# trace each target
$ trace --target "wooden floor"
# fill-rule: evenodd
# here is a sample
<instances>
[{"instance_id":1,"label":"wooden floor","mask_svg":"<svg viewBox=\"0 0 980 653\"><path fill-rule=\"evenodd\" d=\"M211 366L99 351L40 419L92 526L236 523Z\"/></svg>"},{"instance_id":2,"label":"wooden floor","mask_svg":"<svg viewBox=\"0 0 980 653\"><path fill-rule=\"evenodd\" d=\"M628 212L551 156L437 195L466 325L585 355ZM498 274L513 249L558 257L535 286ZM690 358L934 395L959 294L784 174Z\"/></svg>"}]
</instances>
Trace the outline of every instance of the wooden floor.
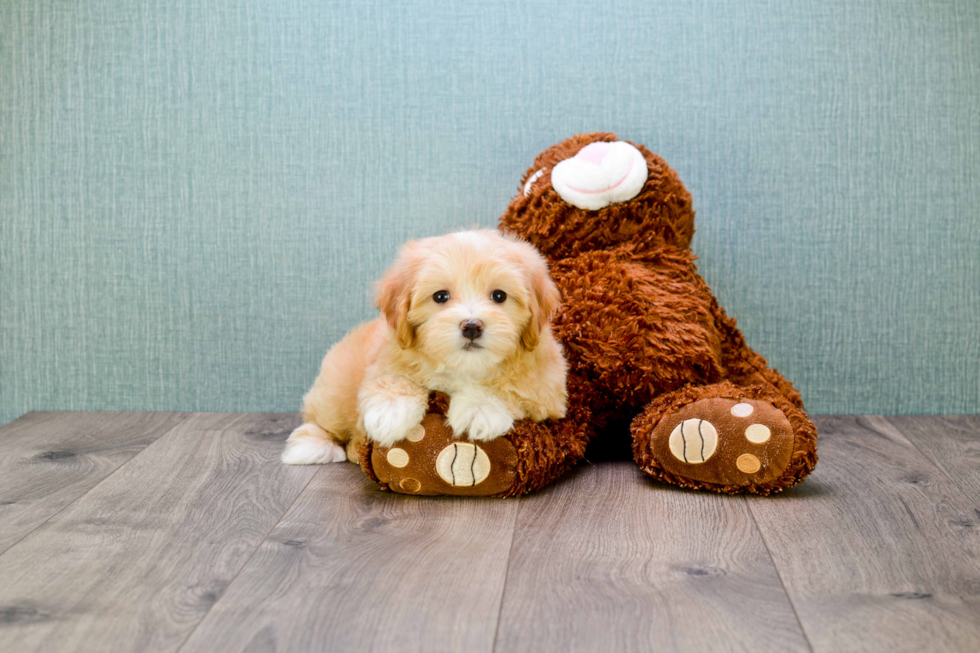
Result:
<instances>
[{"instance_id":1,"label":"wooden floor","mask_svg":"<svg viewBox=\"0 0 980 653\"><path fill-rule=\"evenodd\" d=\"M31 413L0 429L0 651L502 651L980 651L980 417L819 417L821 464L805 484L776 498L731 497L685 491L653 483L627 462L587 464L549 489L522 499L433 499L380 493L353 464L289 468L277 462L282 443L299 419L283 414Z\"/></svg>"}]
</instances>

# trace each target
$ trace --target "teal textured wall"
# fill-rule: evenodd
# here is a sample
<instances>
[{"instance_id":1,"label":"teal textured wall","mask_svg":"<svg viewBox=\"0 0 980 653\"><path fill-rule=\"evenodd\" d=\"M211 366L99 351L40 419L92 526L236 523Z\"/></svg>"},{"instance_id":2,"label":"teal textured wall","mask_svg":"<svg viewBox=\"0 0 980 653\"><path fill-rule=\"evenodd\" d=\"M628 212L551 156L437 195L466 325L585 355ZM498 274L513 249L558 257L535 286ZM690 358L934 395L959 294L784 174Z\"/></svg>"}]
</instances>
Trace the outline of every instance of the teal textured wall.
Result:
<instances>
[{"instance_id":1,"label":"teal textured wall","mask_svg":"<svg viewBox=\"0 0 980 653\"><path fill-rule=\"evenodd\" d=\"M327 346L372 313L370 287L402 240L470 225L493 225L537 151L577 131L610 130L659 152L676 168L696 198L700 268L755 347L799 385L812 412L861 413L977 412L980 407L980 4L973 0L671 2L554 0L543 2L179 0L164 2L8 0L0 7L0 423L31 409L295 410Z\"/></svg>"}]
</instances>

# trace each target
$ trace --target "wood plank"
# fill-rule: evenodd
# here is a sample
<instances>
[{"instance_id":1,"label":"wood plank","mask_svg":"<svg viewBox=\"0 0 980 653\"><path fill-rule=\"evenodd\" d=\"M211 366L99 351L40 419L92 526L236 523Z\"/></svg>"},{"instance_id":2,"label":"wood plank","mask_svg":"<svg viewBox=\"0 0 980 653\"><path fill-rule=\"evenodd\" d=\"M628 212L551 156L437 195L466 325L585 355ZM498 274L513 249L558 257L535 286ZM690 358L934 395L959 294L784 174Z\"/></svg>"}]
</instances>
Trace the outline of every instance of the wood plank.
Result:
<instances>
[{"instance_id":1,"label":"wood plank","mask_svg":"<svg viewBox=\"0 0 980 653\"><path fill-rule=\"evenodd\" d=\"M826 417L816 420L821 437L819 466L804 484L780 497L751 499L748 503L765 539L808 638L816 651L867 650L907 651L980 650L980 518L973 502L884 418Z\"/></svg>"},{"instance_id":2,"label":"wood plank","mask_svg":"<svg viewBox=\"0 0 980 653\"><path fill-rule=\"evenodd\" d=\"M485 651L492 648L518 500L414 497L381 492L353 465L324 466L185 645L181 652L213 652L218 642L222 651Z\"/></svg>"},{"instance_id":3,"label":"wood plank","mask_svg":"<svg viewBox=\"0 0 980 653\"><path fill-rule=\"evenodd\" d=\"M286 467L278 459L284 440L299 420L296 415L252 415L194 414L154 442L107 479L0 556L0 649L12 651L174 651L218 598L316 471L307 467Z\"/></svg>"},{"instance_id":4,"label":"wood plank","mask_svg":"<svg viewBox=\"0 0 980 653\"><path fill-rule=\"evenodd\" d=\"M961 415L957 416L903 416L886 418L890 423L912 442L923 455L943 470L952 481L973 498L976 505L980 506L980 415Z\"/></svg>"},{"instance_id":5,"label":"wood plank","mask_svg":"<svg viewBox=\"0 0 980 653\"><path fill-rule=\"evenodd\" d=\"M33 412L21 417L0 429L0 553L4 552L48 519L81 496L186 417L184 413Z\"/></svg>"},{"instance_id":6,"label":"wood plank","mask_svg":"<svg viewBox=\"0 0 980 653\"><path fill-rule=\"evenodd\" d=\"M527 499L520 506L496 646L497 651L571 651L732 650L779 651L809 650L765 547L742 498L686 491L652 482L629 461L581 468L569 479Z\"/></svg>"}]
</instances>

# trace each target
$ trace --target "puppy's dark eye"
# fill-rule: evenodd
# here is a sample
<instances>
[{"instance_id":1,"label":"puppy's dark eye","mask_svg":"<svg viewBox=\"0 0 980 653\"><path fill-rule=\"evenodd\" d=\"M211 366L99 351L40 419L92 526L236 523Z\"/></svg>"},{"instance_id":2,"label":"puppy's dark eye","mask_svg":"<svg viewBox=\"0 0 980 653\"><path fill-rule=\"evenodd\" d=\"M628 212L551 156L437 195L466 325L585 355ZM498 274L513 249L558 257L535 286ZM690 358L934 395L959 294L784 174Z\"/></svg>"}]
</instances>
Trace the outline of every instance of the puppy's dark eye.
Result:
<instances>
[{"instance_id":1,"label":"puppy's dark eye","mask_svg":"<svg viewBox=\"0 0 980 653\"><path fill-rule=\"evenodd\" d=\"M437 303L441 304L447 302L450 297L450 293L444 290L436 291L433 296L433 300Z\"/></svg>"},{"instance_id":2,"label":"puppy's dark eye","mask_svg":"<svg viewBox=\"0 0 980 653\"><path fill-rule=\"evenodd\" d=\"M494 302L498 303L502 303L506 300L507 296L505 292L501 290L494 290L491 294L491 298Z\"/></svg>"}]
</instances>

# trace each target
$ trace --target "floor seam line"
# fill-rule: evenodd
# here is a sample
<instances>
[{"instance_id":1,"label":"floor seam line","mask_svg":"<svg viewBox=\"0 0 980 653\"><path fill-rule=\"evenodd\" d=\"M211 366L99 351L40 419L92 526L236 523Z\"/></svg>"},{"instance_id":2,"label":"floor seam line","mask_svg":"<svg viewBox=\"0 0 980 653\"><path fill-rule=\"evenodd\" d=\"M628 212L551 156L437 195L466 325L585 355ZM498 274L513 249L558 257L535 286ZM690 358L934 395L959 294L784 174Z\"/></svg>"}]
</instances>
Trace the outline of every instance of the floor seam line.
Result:
<instances>
[{"instance_id":1,"label":"floor seam line","mask_svg":"<svg viewBox=\"0 0 980 653\"><path fill-rule=\"evenodd\" d=\"M58 510L34 528L0 552L1 557L30 536L68 508L74 505L101 485L138 456L153 444L169 434L184 422L192 413L182 412L180 417L174 425L148 443L127 460L121 463L95 484L70 502ZM73 411L56 411L59 412L75 412Z\"/></svg>"},{"instance_id":2,"label":"floor seam line","mask_svg":"<svg viewBox=\"0 0 980 653\"><path fill-rule=\"evenodd\" d=\"M315 478L322 472L323 466L321 465L297 494L289 505L275 523L257 544L246 560L242 564L222 592L221 596L215 601L201 617L198 622L194 627L187 635L176 650L179 653L210 613L221 601L226 596L228 591L244 570L261 547L262 544L266 542L269 536L275 530Z\"/></svg>"},{"instance_id":3,"label":"floor seam line","mask_svg":"<svg viewBox=\"0 0 980 653\"><path fill-rule=\"evenodd\" d=\"M518 503L514 518L510 544L508 550L507 564L504 575L504 584L501 593L500 603L498 608L497 621L495 628L490 650L492 653L496 651L503 608L509 583L511 565L513 558L513 552L516 539L516 533L519 515L522 508L523 500L519 498L515 499Z\"/></svg>"},{"instance_id":4,"label":"floor seam line","mask_svg":"<svg viewBox=\"0 0 980 653\"><path fill-rule=\"evenodd\" d=\"M891 417L902 417L900 416L886 416L882 415L881 418L888 424L893 427L898 434L925 460L939 471L951 484L954 487L970 500L975 503L980 503L980 497L975 498L970 490L965 488L948 472L944 466L930 457L922 448L918 446L914 440L906 435L895 423L891 421ZM933 416L936 417L947 417L945 416Z\"/></svg>"},{"instance_id":5,"label":"floor seam line","mask_svg":"<svg viewBox=\"0 0 980 653\"><path fill-rule=\"evenodd\" d=\"M795 604L786 586L779 568L772 553L763 531L760 526L752 508L751 503L746 497L742 497L742 500L746 506L755 527L762 541L768 557L776 574L782 588L793 613L805 642L811 652L815 651L800 617Z\"/></svg>"}]
</instances>

